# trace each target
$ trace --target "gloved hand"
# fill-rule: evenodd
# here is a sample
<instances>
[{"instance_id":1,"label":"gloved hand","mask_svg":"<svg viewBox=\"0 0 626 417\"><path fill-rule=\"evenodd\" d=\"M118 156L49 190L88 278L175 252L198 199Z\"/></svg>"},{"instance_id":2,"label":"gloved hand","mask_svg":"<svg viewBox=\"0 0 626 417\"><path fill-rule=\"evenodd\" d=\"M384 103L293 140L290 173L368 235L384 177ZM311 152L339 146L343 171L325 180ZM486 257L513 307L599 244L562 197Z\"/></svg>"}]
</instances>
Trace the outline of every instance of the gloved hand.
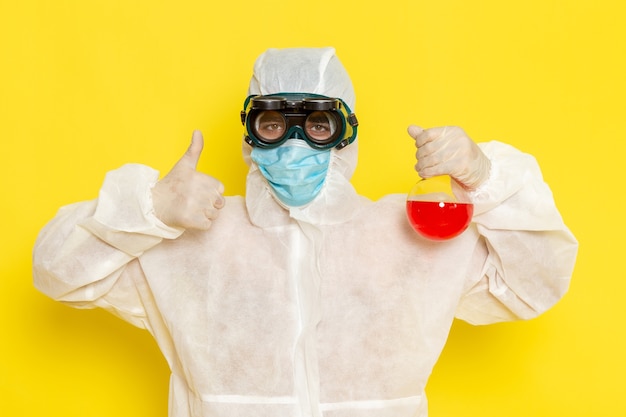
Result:
<instances>
[{"instance_id":1,"label":"gloved hand","mask_svg":"<svg viewBox=\"0 0 626 417\"><path fill-rule=\"evenodd\" d=\"M185 153L166 176L157 182L152 191L153 203L156 215L161 221L169 226L190 229L208 230L218 215L219 211L226 203L223 197L224 187L217 179L197 171L196 167L204 145L203 137L200 131L195 130L193 134L191 144Z\"/></svg>"},{"instance_id":2,"label":"gloved hand","mask_svg":"<svg viewBox=\"0 0 626 417\"><path fill-rule=\"evenodd\" d=\"M440 175L448 175L468 190L473 190L477 188L488 179L491 165L489 160L476 143L471 140L460 127L442 127L427 129L412 125L408 127L408 134L414 139L417 150L416 155L417 161L415 168L421 178L427 178Z\"/></svg>"}]
</instances>

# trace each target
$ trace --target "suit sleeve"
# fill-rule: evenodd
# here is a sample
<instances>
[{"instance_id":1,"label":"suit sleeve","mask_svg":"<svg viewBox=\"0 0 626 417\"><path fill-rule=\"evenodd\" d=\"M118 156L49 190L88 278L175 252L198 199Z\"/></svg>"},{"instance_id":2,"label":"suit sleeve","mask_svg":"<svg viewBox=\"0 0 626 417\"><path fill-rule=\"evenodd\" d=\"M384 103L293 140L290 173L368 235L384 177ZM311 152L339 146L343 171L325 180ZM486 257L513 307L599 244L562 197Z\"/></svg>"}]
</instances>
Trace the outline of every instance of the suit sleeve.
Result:
<instances>
[{"instance_id":1,"label":"suit sleeve","mask_svg":"<svg viewBox=\"0 0 626 417\"><path fill-rule=\"evenodd\" d=\"M474 221L487 253L478 266L478 278L470 278L464 295L457 310L457 317L474 324L484 324L536 317L557 303L567 292L575 263L578 246L576 239L566 226L555 204L551 190L545 182L535 158L499 141L480 144L482 151L491 159L491 171L489 179L478 189L468 194L475 206Z\"/></svg>"},{"instance_id":2,"label":"suit sleeve","mask_svg":"<svg viewBox=\"0 0 626 417\"><path fill-rule=\"evenodd\" d=\"M169 227L158 220L154 214L151 197L151 188L158 179L158 172L146 166L134 164L128 164L107 174L97 199L73 204L60 209L54 218L39 233L33 252L33 277L35 287L51 298L78 308L89 308L102 307L140 327L146 327L145 312L135 285L137 275L142 273L137 257L165 239L176 239L184 230Z\"/></svg>"}]
</instances>

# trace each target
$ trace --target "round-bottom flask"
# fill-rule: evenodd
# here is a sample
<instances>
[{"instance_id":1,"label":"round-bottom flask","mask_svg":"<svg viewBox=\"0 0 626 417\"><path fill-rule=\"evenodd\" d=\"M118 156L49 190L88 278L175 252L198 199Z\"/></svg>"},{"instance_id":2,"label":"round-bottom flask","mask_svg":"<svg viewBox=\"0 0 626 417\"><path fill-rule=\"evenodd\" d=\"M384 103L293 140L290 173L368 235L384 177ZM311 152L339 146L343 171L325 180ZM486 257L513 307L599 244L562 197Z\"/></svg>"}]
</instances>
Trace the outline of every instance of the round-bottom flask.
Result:
<instances>
[{"instance_id":1,"label":"round-bottom flask","mask_svg":"<svg viewBox=\"0 0 626 417\"><path fill-rule=\"evenodd\" d=\"M427 239L439 241L451 239L459 235L466 230L471 221L474 209L473 204L455 196L452 190L452 179L446 175L422 179L415 184L407 196L406 209L408 220L415 231Z\"/></svg>"}]
</instances>

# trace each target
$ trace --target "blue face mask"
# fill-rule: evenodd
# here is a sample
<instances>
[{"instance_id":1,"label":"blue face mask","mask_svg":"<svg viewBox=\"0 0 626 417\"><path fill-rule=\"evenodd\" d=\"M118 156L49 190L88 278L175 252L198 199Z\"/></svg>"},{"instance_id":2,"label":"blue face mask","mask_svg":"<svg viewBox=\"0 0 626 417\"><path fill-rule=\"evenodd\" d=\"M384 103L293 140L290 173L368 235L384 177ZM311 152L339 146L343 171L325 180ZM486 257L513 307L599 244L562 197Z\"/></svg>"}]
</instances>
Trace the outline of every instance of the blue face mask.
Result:
<instances>
[{"instance_id":1,"label":"blue face mask","mask_svg":"<svg viewBox=\"0 0 626 417\"><path fill-rule=\"evenodd\" d=\"M258 166L263 176L267 179L277 198L287 206L296 207L304 205L313 200L320 191L326 178L330 160L330 150L317 150L310 147L303 141L289 140L279 147L266 149L254 147L251 153L251 158Z\"/></svg>"}]
</instances>

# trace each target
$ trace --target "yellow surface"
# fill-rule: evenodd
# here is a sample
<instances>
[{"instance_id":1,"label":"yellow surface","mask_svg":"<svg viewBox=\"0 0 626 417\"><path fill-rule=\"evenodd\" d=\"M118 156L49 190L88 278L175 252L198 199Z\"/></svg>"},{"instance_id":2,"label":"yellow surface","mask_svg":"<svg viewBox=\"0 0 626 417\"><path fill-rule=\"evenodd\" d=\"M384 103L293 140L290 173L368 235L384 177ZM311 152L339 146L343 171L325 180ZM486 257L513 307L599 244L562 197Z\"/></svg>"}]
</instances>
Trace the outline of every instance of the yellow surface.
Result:
<instances>
[{"instance_id":1,"label":"yellow surface","mask_svg":"<svg viewBox=\"0 0 626 417\"><path fill-rule=\"evenodd\" d=\"M457 322L428 388L431 417L494 416L626 416L626 338L624 330L626 279L622 241L625 234L623 180L626 150L625 105L625 6L619 1L528 0L523 2L443 0L394 0L371 4L362 0L327 2L60 0L0 0L0 177L2 237L0 245L0 416L101 416L166 417L169 370L149 335L101 311L78 311L53 302L34 290L31 278L31 251L37 232L61 205L95 197L105 172L127 162L141 162L166 172L185 150L193 128L202 128L207 144L199 168L223 180L229 195L244 192L245 166L240 157L239 114L254 58L267 47L334 45L356 84L361 156L354 182L360 192L375 199L388 192L407 192L417 178L413 170L414 147L404 131L409 122L429 126L459 124L477 141L499 139L537 156L565 219L581 243L580 254L570 292L553 310L533 321L478 327Z\"/></svg>"}]
</instances>

